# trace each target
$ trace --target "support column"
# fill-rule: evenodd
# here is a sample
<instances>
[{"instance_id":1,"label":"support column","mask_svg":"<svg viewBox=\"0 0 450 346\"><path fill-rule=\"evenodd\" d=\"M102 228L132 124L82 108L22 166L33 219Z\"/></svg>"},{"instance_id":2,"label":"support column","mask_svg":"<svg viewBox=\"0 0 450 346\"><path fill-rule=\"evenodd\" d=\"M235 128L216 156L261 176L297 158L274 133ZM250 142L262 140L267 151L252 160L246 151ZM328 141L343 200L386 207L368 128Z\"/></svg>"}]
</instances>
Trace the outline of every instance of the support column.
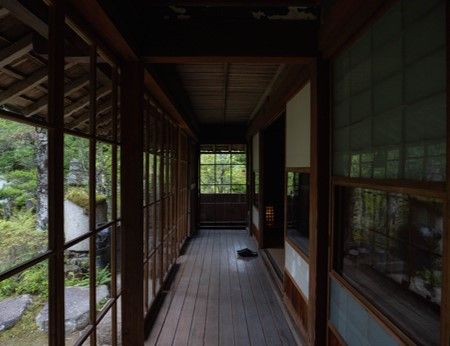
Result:
<instances>
[{"instance_id":1,"label":"support column","mask_svg":"<svg viewBox=\"0 0 450 346\"><path fill-rule=\"evenodd\" d=\"M143 157L143 129L144 69L142 63L136 62L125 62L121 70L121 127L121 205L122 227L121 247L122 289L122 332L123 344L136 346L143 345L144 341L143 288Z\"/></svg>"},{"instance_id":2,"label":"support column","mask_svg":"<svg viewBox=\"0 0 450 346\"><path fill-rule=\"evenodd\" d=\"M329 106L329 70L328 63L318 58L311 66L311 179L311 209L316 211L310 221L313 231L310 237L310 280L309 325L310 341L312 345L326 345L328 285L328 259L329 219L330 165L330 129Z\"/></svg>"}]
</instances>

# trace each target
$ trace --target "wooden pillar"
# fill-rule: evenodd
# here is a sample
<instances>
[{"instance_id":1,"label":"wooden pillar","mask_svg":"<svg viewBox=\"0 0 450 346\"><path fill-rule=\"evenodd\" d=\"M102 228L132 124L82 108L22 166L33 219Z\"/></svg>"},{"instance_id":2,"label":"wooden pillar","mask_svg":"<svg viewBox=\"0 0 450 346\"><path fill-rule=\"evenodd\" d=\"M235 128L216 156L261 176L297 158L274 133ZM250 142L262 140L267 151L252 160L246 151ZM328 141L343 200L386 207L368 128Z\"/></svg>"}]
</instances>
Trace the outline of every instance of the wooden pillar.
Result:
<instances>
[{"instance_id":1,"label":"wooden pillar","mask_svg":"<svg viewBox=\"0 0 450 346\"><path fill-rule=\"evenodd\" d=\"M123 344L136 346L143 345L144 341L143 297L143 158L143 101L144 97L143 90L144 67L140 62L124 62L121 71L121 207L122 222L121 255L122 275L121 279L122 289L122 332Z\"/></svg>"},{"instance_id":2,"label":"wooden pillar","mask_svg":"<svg viewBox=\"0 0 450 346\"><path fill-rule=\"evenodd\" d=\"M64 18L65 10L63 1L57 1L49 4L49 36L48 91L48 120L49 124L48 137L49 148L48 161L48 176L49 246L53 253L49 260L49 345L63 345L65 341L64 306L64 178L63 164L64 148L64 135L63 131L64 123L63 117L64 111L64 49L62 43L64 39Z\"/></svg>"},{"instance_id":3,"label":"wooden pillar","mask_svg":"<svg viewBox=\"0 0 450 346\"><path fill-rule=\"evenodd\" d=\"M315 211L310 221L313 231L310 236L310 277L309 325L310 342L314 345L326 345L327 318L328 276L329 202L330 170L329 158L330 142L329 93L329 69L327 63L319 59L311 67L311 185L311 209Z\"/></svg>"}]
</instances>

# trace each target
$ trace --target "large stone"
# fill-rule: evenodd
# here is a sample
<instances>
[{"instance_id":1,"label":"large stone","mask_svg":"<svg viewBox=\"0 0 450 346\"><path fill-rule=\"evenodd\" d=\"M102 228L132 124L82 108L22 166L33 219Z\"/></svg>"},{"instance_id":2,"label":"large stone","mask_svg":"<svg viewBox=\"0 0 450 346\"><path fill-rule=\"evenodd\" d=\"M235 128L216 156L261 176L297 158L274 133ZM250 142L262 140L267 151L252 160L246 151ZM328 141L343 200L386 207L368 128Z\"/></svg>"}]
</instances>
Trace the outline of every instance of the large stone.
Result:
<instances>
[{"instance_id":1,"label":"large stone","mask_svg":"<svg viewBox=\"0 0 450 346\"><path fill-rule=\"evenodd\" d=\"M89 323L89 288L85 287L67 287L65 290L65 331L67 335L76 331L83 330ZM48 330L48 303L46 303L36 318L36 323L40 330L47 332ZM97 296L97 301L107 298L109 295L107 287L105 285L97 286L96 292Z\"/></svg>"},{"instance_id":2,"label":"large stone","mask_svg":"<svg viewBox=\"0 0 450 346\"><path fill-rule=\"evenodd\" d=\"M30 295L21 295L21 296L0 301L0 332L7 329L12 328L20 319L25 312L27 308L31 303L32 299Z\"/></svg>"},{"instance_id":3,"label":"large stone","mask_svg":"<svg viewBox=\"0 0 450 346\"><path fill-rule=\"evenodd\" d=\"M112 339L112 307L106 314L100 322L97 327L97 346L109 346L113 344ZM117 323L120 327L121 323L121 306L118 302L117 309ZM122 329L118 328L117 333L119 334L117 340L118 346L122 345L120 335Z\"/></svg>"}]
</instances>

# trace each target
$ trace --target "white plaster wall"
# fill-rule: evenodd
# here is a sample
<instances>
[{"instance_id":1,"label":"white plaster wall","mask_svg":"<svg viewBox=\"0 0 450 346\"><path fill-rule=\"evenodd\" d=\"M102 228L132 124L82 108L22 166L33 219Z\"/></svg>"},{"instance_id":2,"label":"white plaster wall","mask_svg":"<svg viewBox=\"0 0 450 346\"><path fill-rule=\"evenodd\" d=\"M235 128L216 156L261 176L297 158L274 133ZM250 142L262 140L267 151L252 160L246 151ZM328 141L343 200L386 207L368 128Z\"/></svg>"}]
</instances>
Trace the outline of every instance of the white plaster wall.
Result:
<instances>
[{"instance_id":1,"label":"white plaster wall","mask_svg":"<svg viewBox=\"0 0 450 346\"><path fill-rule=\"evenodd\" d=\"M252 155L253 171L258 171L260 167L259 166L259 132L255 134L252 139Z\"/></svg>"},{"instance_id":2,"label":"white plaster wall","mask_svg":"<svg viewBox=\"0 0 450 346\"><path fill-rule=\"evenodd\" d=\"M285 267L297 285L301 290L304 296L308 299L309 295L309 264L288 244L290 243L285 242Z\"/></svg>"},{"instance_id":3,"label":"white plaster wall","mask_svg":"<svg viewBox=\"0 0 450 346\"><path fill-rule=\"evenodd\" d=\"M310 84L309 82L287 103L286 110L286 167L310 167L310 128L311 106L311 95Z\"/></svg>"}]
</instances>

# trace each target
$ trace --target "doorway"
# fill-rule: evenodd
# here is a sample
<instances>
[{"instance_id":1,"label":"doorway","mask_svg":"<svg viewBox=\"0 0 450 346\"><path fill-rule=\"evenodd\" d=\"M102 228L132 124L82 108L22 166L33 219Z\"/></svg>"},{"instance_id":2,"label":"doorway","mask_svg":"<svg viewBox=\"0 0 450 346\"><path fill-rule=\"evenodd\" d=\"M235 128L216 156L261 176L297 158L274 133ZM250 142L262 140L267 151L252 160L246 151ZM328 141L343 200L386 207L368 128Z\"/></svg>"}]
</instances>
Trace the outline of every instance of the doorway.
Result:
<instances>
[{"instance_id":1,"label":"doorway","mask_svg":"<svg viewBox=\"0 0 450 346\"><path fill-rule=\"evenodd\" d=\"M245 144L206 144L200 146L200 174L199 178L200 192L199 204L200 210L200 227L245 227L247 220L247 186L246 163L247 157Z\"/></svg>"}]
</instances>

